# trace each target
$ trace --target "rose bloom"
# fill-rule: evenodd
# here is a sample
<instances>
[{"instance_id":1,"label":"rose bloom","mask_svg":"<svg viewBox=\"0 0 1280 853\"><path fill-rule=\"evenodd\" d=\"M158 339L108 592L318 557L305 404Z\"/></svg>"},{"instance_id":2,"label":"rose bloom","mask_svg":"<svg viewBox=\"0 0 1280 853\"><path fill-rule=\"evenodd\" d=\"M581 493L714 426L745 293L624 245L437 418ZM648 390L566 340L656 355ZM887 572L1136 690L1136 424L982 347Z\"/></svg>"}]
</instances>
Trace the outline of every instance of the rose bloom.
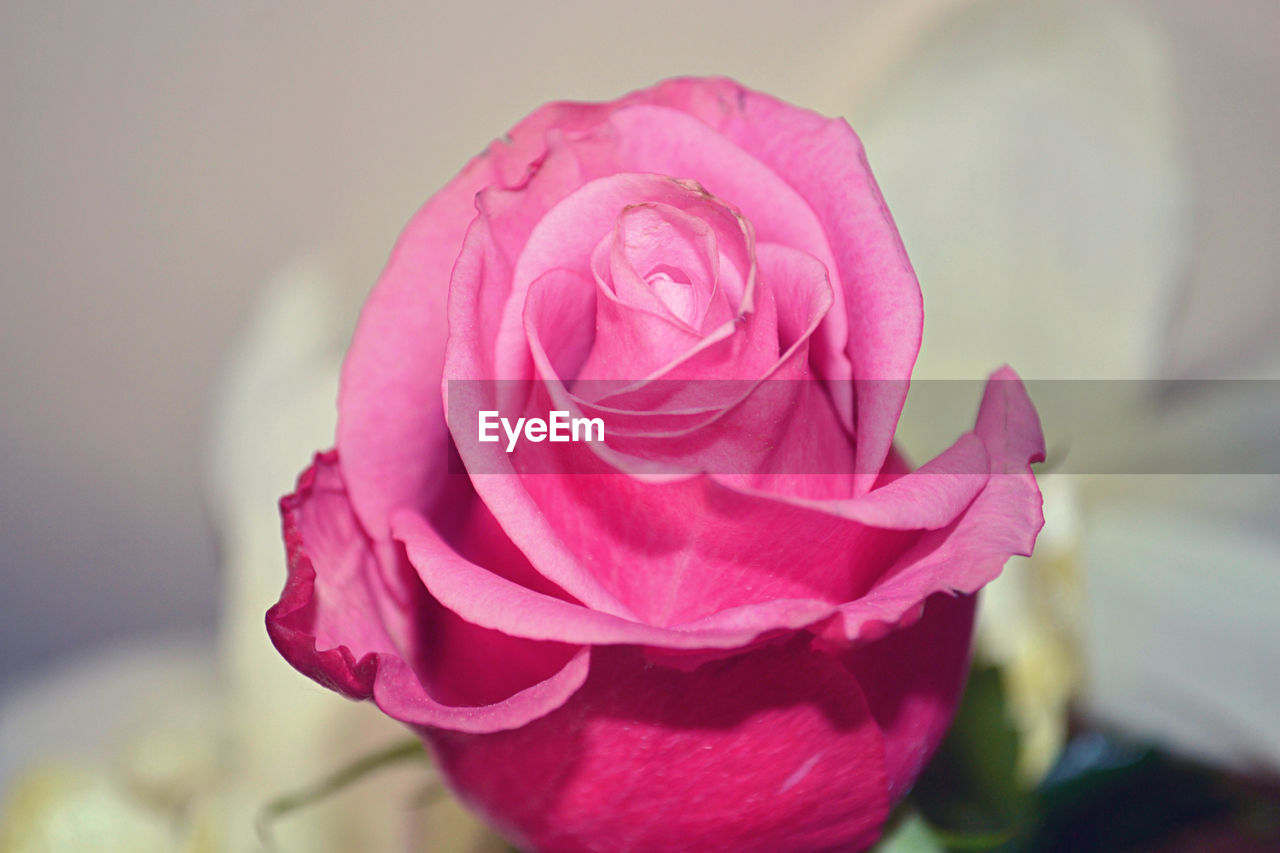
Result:
<instances>
[{"instance_id":1,"label":"rose bloom","mask_svg":"<svg viewBox=\"0 0 1280 853\"><path fill-rule=\"evenodd\" d=\"M973 430L914 472L892 446L923 324L920 287L851 128L721 79L677 79L605 104L553 104L539 109L473 161L413 217L365 308L342 372L336 449L320 455L282 504L290 575L266 622L275 646L300 671L350 698L369 699L423 736L454 792L520 847L531 850L845 851L870 845L941 739L964 686L976 593L1013 554L1029 554L1043 519L1030 463L1044 456L1039 421L1016 376L1006 367L988 384ZM476 411L545 418L551 408L604 417L605 442L478 442Z\"/></svg>"}]
</instances>

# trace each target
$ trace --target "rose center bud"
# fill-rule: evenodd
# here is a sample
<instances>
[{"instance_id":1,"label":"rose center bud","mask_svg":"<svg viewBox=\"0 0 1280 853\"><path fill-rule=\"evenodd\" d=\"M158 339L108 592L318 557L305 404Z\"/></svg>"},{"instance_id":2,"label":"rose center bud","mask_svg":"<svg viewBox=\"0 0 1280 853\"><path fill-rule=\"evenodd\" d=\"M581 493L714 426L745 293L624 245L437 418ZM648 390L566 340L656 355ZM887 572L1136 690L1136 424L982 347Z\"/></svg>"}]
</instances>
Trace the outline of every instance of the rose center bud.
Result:
<instances>
[{"instance_id":1,"label":"rose center bud","mask_svg":"<svg viewBox=\"0 0 1280 853\"><path fill-rule=\"evenodd\" d=\"M698 333L715 296L720 273L719 250L714 230L698 217L663 203L643 203L626 207L619 215L610 242L609 277L620 300L631 307L667 315ZM635 285L642 282L649 293L639 292Z\"/></svg>"},{"instance_id":2,"label":"rose center bud","mask_svg":"<svg viewBox=\"0 0 1280 853\"><path fill-rule=\"evenodd\" d=\"M745 273L752 261L738 219L705 196L665 179L659 188L688 209L666 201L648 200L622 206L609 233L597 243L590 264L597 288L594 344L576 379L613 382L581 392L594 399L660 372L706 345L709 334L723 336L742 307Z\"/></svg>"},{"instance_id":3,"label":"rose center bud","mask_svg":"<svg viewBox=\"0 0 1280 853\"><path fill-rule=\"evenodd\" d=\"M697 306L692 282L682 280L683 272L664 266L663 268L652 270L645 276L645 280L657 296L676 317L691 326L695 323Z\"/></svg>"}]
</instances>

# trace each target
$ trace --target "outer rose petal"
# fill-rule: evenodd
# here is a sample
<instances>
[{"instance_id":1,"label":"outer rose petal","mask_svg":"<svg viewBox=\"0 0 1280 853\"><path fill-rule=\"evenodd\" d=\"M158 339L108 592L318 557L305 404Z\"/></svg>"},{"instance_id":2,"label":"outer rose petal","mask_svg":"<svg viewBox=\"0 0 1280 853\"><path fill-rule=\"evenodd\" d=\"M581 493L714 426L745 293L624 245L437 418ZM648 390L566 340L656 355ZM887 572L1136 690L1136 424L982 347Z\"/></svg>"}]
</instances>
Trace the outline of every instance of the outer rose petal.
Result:
<instances>
[{"instance_id":1,"label":"outer rose petal","mask_svg":"<svg viewBox=\"0 0 1280 853\"><path fill-rule=\"evenodd\" d=\"M344 474L356 512L365 530L377 541L386 538L388 513L400 505L428 508L445 483L438 472L447 455L448 438L439 391L448 326L446 308L449 275L474 211L474 195L498 177L492 156L482 154L421 208L402 233L378 283L365 304L341 373L337 438Z\"/></svg>"},{"instance_id":2,"label":"outer rose petal","mask_svg":"<svg viewBox=\"0 0 1280 853\"><path fill-rule=\"evenodd\" d=\"M374 578L371 556L346 507L335 453L317 455L314 464L300 476L296 492L280 500L290 571L280 601L267 612L267 631L280 653L305 675L353 699L368 699L372 694L378 654L392 652L394 645L383 626L370 583ZM323 525L317 523L323 515L334 520ZM321 563L323 574L317 577L315 562Z\"/></svg>"},{"instance_id":3,"label":"outer rose petal","mask_svg":"<svg viewBox=\"0 0 1280 853\"><path fill-rule=\"evenodd\" d=\"M318 455L314 464L300 477L297 492L281 500L290 571L281 599L267 614L267 630L278 651L300 672L353 699L373 698L387 714L408 724L442 726L456 731L489 732L519 727L561 705L586 680L588 661L587 649L580 650L557 673L498 701L479 706L451 706L439 702L428 693L383 622L381 611L385 604L385 592L370 543L359 529L339 473L336 453Z\"/></svg>"},{"instance_id":4,"label":"outer rose petal","mask_svg":"<svg viewBox=\"0 0 1280 853\"><path fill-rule=\"evenodd\" d=\"M595 649L588 683L561 709L518 731L482 736L426 731L441 767L460 795L523 848L558 852L603 850L728 852L861 849L874 841L889 808L880 734L854 678L830 656L809 650L801 637L783 646L767 647L685 673L652 665L635 649Z\"/></svg>"}]
</instances>

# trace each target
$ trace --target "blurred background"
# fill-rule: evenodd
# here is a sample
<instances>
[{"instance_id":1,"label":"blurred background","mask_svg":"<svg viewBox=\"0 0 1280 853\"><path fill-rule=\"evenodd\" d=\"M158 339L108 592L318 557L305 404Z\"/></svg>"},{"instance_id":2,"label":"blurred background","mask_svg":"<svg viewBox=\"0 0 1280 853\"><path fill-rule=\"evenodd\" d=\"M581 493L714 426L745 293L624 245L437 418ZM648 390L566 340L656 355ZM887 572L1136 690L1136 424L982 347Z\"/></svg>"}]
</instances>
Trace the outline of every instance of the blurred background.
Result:
<instances>
[{"instance_id":1,"label":"blurred background","mask_svg":"<svg viewBox=\"0 0 1280 853\"><path fill-rule=\"evenodd\" d=\"M265 463L237 456L235 412L247 425L300 390L261 382L251 403L237 396L257 360L335 358L400 228L418 206L493 138L545 100L605 100L676 74L719 74L830 115L844 115L862 136L925 288L927 321L921 377L981 376L1005 360L1031 378L1276 378L1280 360L1280 172L1273 160L1280 147L1280 6L1269 0L1141 0L1105 4L971 0L743 2L377 4L174 4L131 1L111 4L9 2L0 9L0 190L6 212L0 248L0 708L0 786L34 755L81 737L87 750L98 735L22 723L85 700L76 685L104 679L99 661L127 656L141 681L164 668L217 667L215 648L227 600L259 617L284 579L283 554L237 540L236 488L272 536L273 504L331 427L329 372L309 383L307 442L242 430ZM1280 767L1275 627L1265 625L1280 602L1275 477L1235 477L1174 484L1107 481L1054 486L1046 561L1071 564L1064 582L1041 562L1044 583L995 596L1061 631L1048 637L986 635L990 658L1015 670L1060 672L1061 685L1026 685L1025 726L1071 700L1233 767ZM1262 693L1216 708L1176 671L1160 676L1155 694L1108 690L1184 654L1157 650L1182 636L1221 676L1209 694L1256 686ZM1231 440L1238 433L1274 453L1274 420L1204 405L1198 422L1171 440ZM1196 610L1198 622L1144 607L1155 588ZM1192 712L1154 720L1140 712L1171 689ZM1172 555L1148 549L1174 530L1192 530ZM248 627L237 655L271 655L264 632L257 650ZM289 321L315 317L316 337L299 343ZM289 296L289 281L317 282L324 297ZM1226 718L1227 742L1202 735ZM287 295L263 297L270 281ZM254 575L236 587L231 570Z\"/></svg>"}]
</instances>

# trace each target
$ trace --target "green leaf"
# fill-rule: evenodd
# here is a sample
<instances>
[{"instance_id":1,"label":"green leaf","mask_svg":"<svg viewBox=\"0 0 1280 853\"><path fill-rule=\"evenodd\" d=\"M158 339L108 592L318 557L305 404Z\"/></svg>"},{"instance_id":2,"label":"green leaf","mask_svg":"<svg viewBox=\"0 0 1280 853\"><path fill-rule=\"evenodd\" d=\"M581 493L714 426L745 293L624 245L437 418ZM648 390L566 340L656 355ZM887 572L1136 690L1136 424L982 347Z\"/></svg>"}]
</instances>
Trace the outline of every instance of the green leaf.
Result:
<instances>
[{"instance_id":1,"label":"green leaf","mask_svg":"<svg viewBox=\"0 0 1280 853\"><path fill-rule=\"evenodd\" d=\"M1005 702L998 669L992 667L974 668L953 725L933 760L915 786L913 799L945 850L998 850L1023 833L1036 816L1036 795L1020 785L1016 770L1018 746L1017 731L1005 712Z\"/></svg>"},{"instance_id":2,"label":"green leaf","mask_svg":"<svg viewBox=\"0 0 1280 853\"><path fill-rule=\"evenodd\" d=\"M1169 755L1157 747L1103 731L1085 730L1071 739L1050 772L1035 790L1023 787L1016 772L1018 736L1007 715L998 669L975 667L953 725L883 843L897 843L899 831L907 841L921 841L928 833L929 851L998 851L1002 853L1124 853L1152 849L1168 837L1199 833L1216 838L1280 841L1280 791L1229 773ZM893 853L915 849L884 847Z\"/></svg>"}]
</instances>

